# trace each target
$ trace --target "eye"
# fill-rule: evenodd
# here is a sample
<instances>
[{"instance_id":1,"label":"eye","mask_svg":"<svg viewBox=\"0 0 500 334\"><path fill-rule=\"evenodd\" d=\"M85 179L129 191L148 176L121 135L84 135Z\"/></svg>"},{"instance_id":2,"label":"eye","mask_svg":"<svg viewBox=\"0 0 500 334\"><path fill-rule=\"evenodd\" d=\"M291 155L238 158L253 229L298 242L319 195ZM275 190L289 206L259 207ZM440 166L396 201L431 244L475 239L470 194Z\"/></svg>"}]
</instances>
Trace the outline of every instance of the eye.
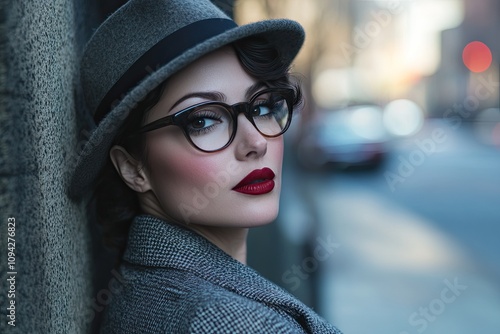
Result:
<instances>
[{"instance_id":1,"label":"eye","mask_svg":"<svg viewBox=\"0 0 500 334\"><path fill-rule=\"evenodd\" d=\"M254 105L251 111L252 118L253 117L264 116L269 114L273 112L273 110L274 106L268 101L258 101L256 105Z\"/></svg>"},{"instance_id":2,"label":"eye","mask_svg":"<svg viewBox=\"0 0 500 334\"><path fill-rule=\"evenodd\" d=\"M204 106L203 109L199 109L194 111L189 115L185 126L187 131L190 135L200 135L220 129L225 127L228 122L227 112L223 109L217 106Z\"/></svg>"},{"instance_id":3,"label":"eye","mask_svg":"<svg viewBox=\"0 0 500 334\"><path fill-rule=\"evenodd\" d=\"M212 126L218 123L219 123L218 120L208 117L197 117L190 122L190 126L194 129L201 129Z\"/></svg>"}]
</instances>

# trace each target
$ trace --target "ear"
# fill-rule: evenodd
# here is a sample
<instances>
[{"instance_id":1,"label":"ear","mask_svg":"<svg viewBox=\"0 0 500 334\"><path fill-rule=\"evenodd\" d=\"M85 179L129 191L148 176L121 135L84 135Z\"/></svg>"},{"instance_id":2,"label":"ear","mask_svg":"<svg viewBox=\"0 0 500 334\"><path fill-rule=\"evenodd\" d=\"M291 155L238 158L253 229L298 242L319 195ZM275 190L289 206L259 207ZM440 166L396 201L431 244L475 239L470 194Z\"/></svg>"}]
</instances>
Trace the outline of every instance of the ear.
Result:
<instances>
[{"instance_id":1,"label":"ear","mask_svg":"<svg viewBox=\"0 0 500 334\"><path fill-rule=\"evenodd\" d=\"M143 169L142 163L138 161L129 154L126 149L120 146L116 145L111 148L110 153L110 157L113 164L118 173L127 186L139 193L143 193L151 189L148 177Z\"/></svg>"}]
</instances>

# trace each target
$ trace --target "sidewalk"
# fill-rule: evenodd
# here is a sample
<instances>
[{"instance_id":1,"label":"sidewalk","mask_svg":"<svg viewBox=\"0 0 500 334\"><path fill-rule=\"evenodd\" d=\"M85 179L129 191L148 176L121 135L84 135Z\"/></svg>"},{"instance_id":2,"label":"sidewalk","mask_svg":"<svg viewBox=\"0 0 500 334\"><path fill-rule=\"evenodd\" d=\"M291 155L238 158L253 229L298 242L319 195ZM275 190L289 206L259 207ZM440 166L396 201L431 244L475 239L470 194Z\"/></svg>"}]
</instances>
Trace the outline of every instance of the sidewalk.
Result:
<instances>
[{"instance_id":1,"label":"sidewalk","mask_svg":"<svg viewBox=\"0 0 500 334\"><path fill-rule=\"evenodd\" d=\"M397 334L416 333L440 334L451 333L456 334L467 333L500 334L500 285L497 280L481 270L480 264L475 264L454 244L424 220L382 201L374 195L361 195L354 191L339 198L323 198L323 207L329 210L325 215L334 214L336 223L329 231L342 246L322 274L320 289L322 293L320 312L330 321L347 333L393 333ZM338 216L348 211L348 216Z\"/></svg>"}]
</instances>

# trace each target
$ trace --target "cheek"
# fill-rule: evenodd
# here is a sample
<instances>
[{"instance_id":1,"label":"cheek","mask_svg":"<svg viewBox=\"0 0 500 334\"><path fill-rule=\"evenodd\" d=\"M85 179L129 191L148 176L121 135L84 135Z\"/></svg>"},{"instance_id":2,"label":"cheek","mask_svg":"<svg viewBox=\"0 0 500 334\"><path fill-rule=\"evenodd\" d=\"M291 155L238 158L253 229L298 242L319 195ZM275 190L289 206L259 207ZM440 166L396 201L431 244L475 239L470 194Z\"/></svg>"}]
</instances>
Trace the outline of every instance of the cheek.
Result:
<instances>
[{"instance_id":1,"label":"cheek","mask_svg":"<svg viewBox=\"0 0 500 334\"><path fill-rule=\"evenodd\" d=\"M149 165L153 184L154 188L166 183L177 184L177 185L187 183L196 183L197 180L202 181L206 176L206 170L211 168L211 164L210 160L197 158L190 153L182 150L168 150L169 154L159 153L153 149L150 152Z\"/></svg>"},{"instance_id":2,"label":"cheek","mask_svg":"<svg viewBox=\"0 0 500 334\"><path fill-rule=\"evenodd\" d=\"M278 138L277 137L278 141L276 144L277 148L275 149L277 150L280 157L281 158L283 157L284 149L284 141L283 136L282 136Z\"/></svg>"},{"instance_id":3,"label":"cheek","mask_svg":"<svg viewBox=\"0 0 500 334\"><path fill-rule=\"evenodd\" d=\"M186 180L192 182L196 182L196 180L203 180L206 175L205 172L207 169L211 169L209 159L197 159L187 152L178 152L169 157L162 157L155 162L156 166L157 175L163 174L163 171L168 171L170 178L172 181L179 180ZM207 160L202 163L198 160Z\"/></svg>"},{"instance_id":4,"label":"cheek","mask_svg":"<svg viewBox=\"0 0 500 334\"><path fill-rule=\"evenodd\" d=\"M192 148L185 138L181 131L175 127L171 127L162 133L158 132L150 137L147 143L148 151L148 165L153 184L151 185L154 187L167 182L176 183L177 180L193 180L203 175L203 169L205 166L199 163L194 162L201 157L199 152Z\"/></svg>"},{"instance_id":5,"label":"cheek","mask_svg":"<svg viewBox=\"0 0 500 334\"><path fill-rule=\"evenodd\" d=\"M195 150L189 144L185 145L179 145L178 142L155 144L149 146L148 168L150 176L151 185L161 204L166 208L172 208L172 205L177 206L181 203L187 201L190 203L192 200L194 189L203 189L208 183L213 182L215 176L220 170L224 170L231 159L227 155L225 151L212 154L206 154Z\"/></svg>"},{"instance_id":6,"label":"cheek","mask_svg":"<svg viewBox=\"0 0 500 334\"><path fill-rule=\"evenodd\" d=\"M276 138L268 142L268 154L270 159L272 159L275 164L279 165L280 171L282 165L284 150L284 143L283 136Z\"/></svg>"}]
</instances>

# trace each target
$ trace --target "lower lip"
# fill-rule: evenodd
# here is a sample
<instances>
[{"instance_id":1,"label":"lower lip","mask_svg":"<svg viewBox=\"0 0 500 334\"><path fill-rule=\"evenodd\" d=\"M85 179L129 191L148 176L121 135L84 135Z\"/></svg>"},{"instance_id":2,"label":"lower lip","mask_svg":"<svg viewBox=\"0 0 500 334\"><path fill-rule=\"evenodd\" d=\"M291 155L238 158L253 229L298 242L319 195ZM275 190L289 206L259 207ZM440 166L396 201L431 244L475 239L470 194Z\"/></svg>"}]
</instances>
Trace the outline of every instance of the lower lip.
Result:
<instances>
[{"instance_id":1,"label":"lower lip","mask_svg":"<svg viewBox=\"0 0 500 334\"><path fill-rule=\"evenodd\" d=\"M233 190L244 194L253 195L260 195L265 194L270 192L274 189L275 183L273 180L267 180L262 182L251 184L246 185L238 188L236 188Z\"/></svg>"}]
</instances>

